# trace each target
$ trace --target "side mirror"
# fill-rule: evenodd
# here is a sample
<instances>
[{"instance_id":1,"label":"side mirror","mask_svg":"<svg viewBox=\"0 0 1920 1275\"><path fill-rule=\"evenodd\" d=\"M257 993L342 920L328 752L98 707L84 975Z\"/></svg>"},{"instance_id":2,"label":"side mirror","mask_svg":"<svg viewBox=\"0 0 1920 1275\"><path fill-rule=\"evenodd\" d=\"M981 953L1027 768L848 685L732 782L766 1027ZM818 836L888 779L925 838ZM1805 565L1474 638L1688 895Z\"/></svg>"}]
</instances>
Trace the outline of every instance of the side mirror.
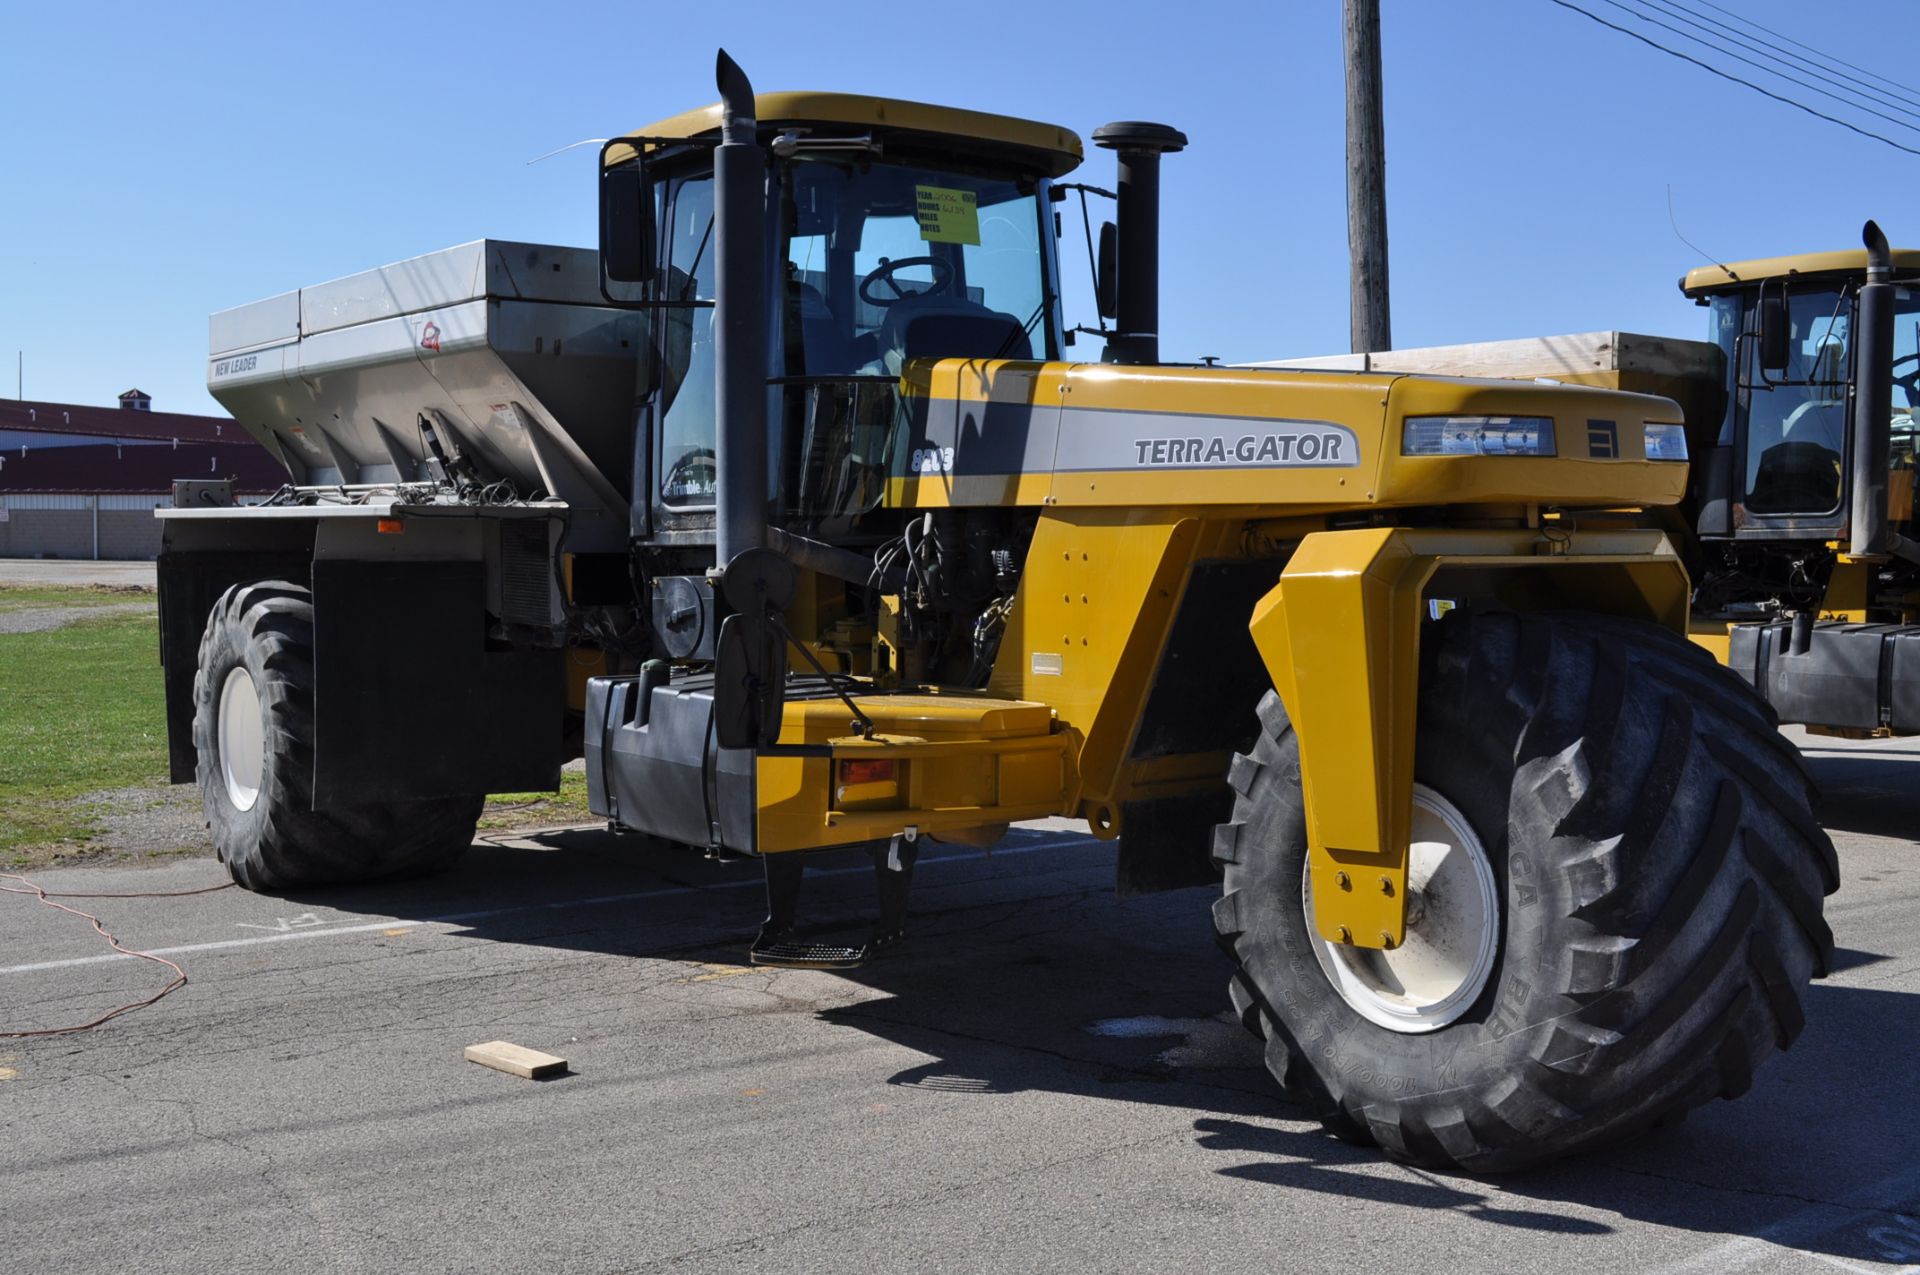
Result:
<instances>
[{"instance_id":1,"label":"side mirror","mask_svg":"<svg viewBox=\"0 0 1920 1275\"><path fill-rule=\"evenodd\" d=\"M733 613L722 621L715 650L714 714L716 741L721 748L759 748L776 746L781 730L789 664L787 636L781 614L792 600L798 581L795 567L773 550L759 547L743 550L722 570L720 594Z\"/></svg>"},{"instance_id":2,"label":"side mirror","mask_svg":"<svg viewBox=\"0 0 1920 1275\"><path fill-rule=\"evenodd\" d=\"M1109 220L1102 225L1099 236L1096 271L1096 302L1099 315L1104 319L1113 319L1118 317L1117 288L1118 258L1117 226Z\"/></svg>"},{"instance_id":3,"label":"side mirror","mask_svg":"<svg viewBox=\"0 0 1920 1275\"><path fill-rule=\"evenodd\" d=\"M623 283L651 283L655 267L655 236L654 213L643 160L636 152L610 167L606 164L607 151L603 151L600 184L600 243L602 270L606 280Z\"/></svg>"},{"instance_id":4,"label":"side mirror","mask_svg":"<svg viewBox=\"0 0 1920 1275\"><path fill-rule=\"evenodd\" d=\"M1759 352L1760 366L1763 372L1786 371L1788 364L1790 325L1784 292L1778 293L1763 293L1759 305Z\"/></svg>"}]
</instances>

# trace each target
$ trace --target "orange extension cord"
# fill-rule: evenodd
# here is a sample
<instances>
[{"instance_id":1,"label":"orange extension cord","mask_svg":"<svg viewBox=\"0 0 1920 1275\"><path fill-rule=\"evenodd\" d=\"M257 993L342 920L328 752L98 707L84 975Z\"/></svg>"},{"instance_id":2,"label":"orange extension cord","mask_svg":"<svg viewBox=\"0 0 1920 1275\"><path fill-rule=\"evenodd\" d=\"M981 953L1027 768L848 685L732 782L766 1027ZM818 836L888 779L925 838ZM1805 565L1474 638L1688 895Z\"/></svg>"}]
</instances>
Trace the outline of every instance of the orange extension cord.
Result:
<instances>
[{"instance_id":1,"label":"orange extension cord","mask_svg":"<svg viewBox=\"0 0 1920 1275\"><path fill-rule=\"evenodd\" d=\"M0 1031L0 1039L57 1036L91 1030L119 1016L154 1004L188 982L185 972L179 965L163 957L126 948L95 916L53 901L57 898L151 898L180 897L214 892L234 887L232 882L191 890L164 892L88 893L50 892L17 874L0 872L0 879L18 881L24 888L0 885L0 892L35 896L42 904L87 920L115 952L166 966L176 975L163 989L147 999L122 1005L86 1023L49 1029L14 1031Z\"/></svg>"}]
</instances>

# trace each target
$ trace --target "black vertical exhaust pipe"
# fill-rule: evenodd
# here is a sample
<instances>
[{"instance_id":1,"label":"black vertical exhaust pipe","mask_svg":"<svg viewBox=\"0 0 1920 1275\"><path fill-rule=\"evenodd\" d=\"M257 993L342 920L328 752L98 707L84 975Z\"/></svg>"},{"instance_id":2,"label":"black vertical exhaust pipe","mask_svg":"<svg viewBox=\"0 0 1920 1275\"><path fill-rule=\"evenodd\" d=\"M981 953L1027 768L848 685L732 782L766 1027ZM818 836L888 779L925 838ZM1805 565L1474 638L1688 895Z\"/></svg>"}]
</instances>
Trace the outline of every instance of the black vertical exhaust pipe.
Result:
<instances>
[{"instance_id":1,"label":"black vertical exhaust pipe","mask_svg":"<svg viewBox=\"0 0 1920 1275\"><path fill-rule=\"evenodd\" d=\"M745 550L763 547L766 539L768 471L766 310L765 297L765 159L758 141L754 91L744 71L721 49L715 74L722 100L722 137L715 153L715 251L716 273L714 331L716 378L716 566L723 568Z\"/></svg>"},{"instance_id":2,"label":"black vertical exhaust pipe","mask_svg":"<svg viewBox=\"0 0 1920 1275\"><path fill-rule=\"evenodd\" d=\"M1118 363L1151 364L1159 362L1159 243L1160 155L1183 150L1188 140L1182 132L1169 126L1149 122L1125 121L1106 124L1093 131L1094 144L1117 152L1117 333L1108 343L1108 360Z\"/></svg>"},{"instance_id":3,"label":"black vertical exhaust pipe","mask_svg":"<svg viewBox=\"0 0 1920 1275\"><path fill-rule=\"evenodd\" d=\"M1875 222L1868 220L1862 232L1868 260L1865 284L1860 289L1857 305L1858 327L1855 349L1852 436L1850 554L1865 557L1885 556L1891 549L1888 496L1895 305L1891 253L1887 239Z\"/></svg>"}]
</instances>

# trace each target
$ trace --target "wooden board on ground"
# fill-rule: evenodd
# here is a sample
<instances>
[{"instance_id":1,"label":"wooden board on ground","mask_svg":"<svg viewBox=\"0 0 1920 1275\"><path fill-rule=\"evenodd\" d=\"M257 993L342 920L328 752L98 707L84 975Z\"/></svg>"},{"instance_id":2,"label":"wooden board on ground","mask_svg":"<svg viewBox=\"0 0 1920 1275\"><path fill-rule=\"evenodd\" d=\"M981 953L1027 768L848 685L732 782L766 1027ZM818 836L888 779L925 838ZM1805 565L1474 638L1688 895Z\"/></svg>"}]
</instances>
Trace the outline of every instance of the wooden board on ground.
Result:
<instances>
[{"instance_id":1,"label":"wooden board on ground","mask_svg":"<svg viewBox=\"0 0 1920 1275\"><path fill-rule=\"evenodd\" d=\"M466 1060L497 1070L525 1078L538 1079L566 1073L568 1064L565 1058L530 1049L502 1040L467 1046L464 1052Z\"/></svg>"}]
</instances>

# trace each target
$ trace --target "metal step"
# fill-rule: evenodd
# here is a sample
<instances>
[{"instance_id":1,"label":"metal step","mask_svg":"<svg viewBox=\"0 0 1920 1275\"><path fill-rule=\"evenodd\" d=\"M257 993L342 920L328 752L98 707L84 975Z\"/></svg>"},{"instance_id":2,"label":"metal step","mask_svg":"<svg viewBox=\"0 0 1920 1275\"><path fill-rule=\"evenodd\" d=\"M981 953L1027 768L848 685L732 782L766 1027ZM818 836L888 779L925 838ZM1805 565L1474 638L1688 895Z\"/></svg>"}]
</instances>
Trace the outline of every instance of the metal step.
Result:
<instances>
[{"instance_id":1,"label":"metal step","mask_svg":"<svg viewBox=\"0 0 1920 1275\"><path fill-rule=\"evenodd\" d=\"M786 937L763 942L757 940L749 952L750 963L757 966L800 969L847 969L859 967L865 963L871 951L871 944L852 945Z\"/></svg>"}]
</instances>

